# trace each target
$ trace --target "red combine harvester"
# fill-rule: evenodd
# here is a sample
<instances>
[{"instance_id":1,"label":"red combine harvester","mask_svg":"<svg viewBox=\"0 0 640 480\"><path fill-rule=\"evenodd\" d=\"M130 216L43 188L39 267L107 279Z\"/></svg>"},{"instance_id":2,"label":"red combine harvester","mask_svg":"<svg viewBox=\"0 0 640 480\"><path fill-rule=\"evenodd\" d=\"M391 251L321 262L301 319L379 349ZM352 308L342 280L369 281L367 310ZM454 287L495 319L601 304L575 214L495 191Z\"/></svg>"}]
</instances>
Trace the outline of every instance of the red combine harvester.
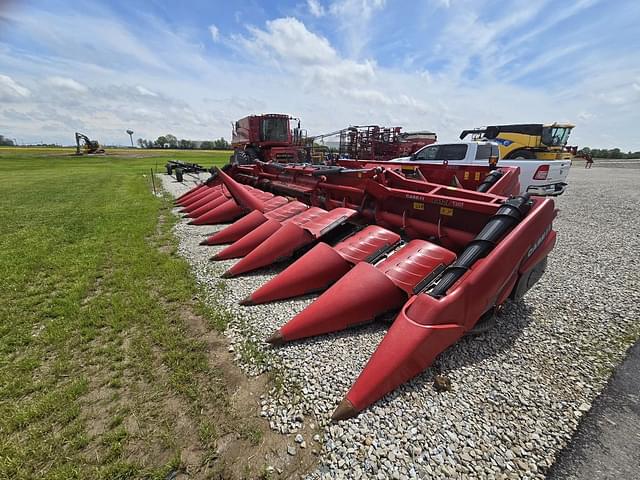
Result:
<instances>
[{"instance_id":1,"label":"red combine harvester","mask_svg":"<svg viewBox=\"0 0 640 480\"><path fill-rule=\"evenodd\" d=\"M375 125L355 126L339 131L339 157L360 160L384 161L410 155L422 147L436 142L438 136L432 132L402 132L402 127L382 127Z\"/></svg>"},{"instance_id":2,"label":"red combine harvester","mask_svg":"<svg viewBox=\"0 0 640 480\"><path fill-rule=\"evenodd\" d=\"M303 166L272 163L227 167L176 201L193 217L192 223L203 224L235 222L204 240L201 245L230 244L212 259L241 258L223 276L232 277L294 257L298 259L242 302L248 306L323 291L313 303L273 333L266 341L274 345L358 326L391 311L399 312L373 356L333 414L334 421L351 417L430 366L435 358L464 335L480 330L508 298L519 299L540 279L557 236L551 226L556 214L553 199L518 195L518 167L503 167L493 170L486 166L399 165L382 162L350 162L345 166ZM210 205L195 216L192 206Z\"/></svg>"},{"instance_id":3,"label":"red combine harvester","mask_svg":"<svg viewBox=\"0 0 640 480\"><path fill-rule=\"evenodd\" d=\"M249 115L235 122L232 132L232 145L234 152L230 159L232 164L249 164L257 161L270 162L301 162L305 160L305 154L304 145L306 137L300 127L300 120L281 114ZM297 127L292 130L290 126L290 120L297 120Z\"/></svg>"}]
</instances>

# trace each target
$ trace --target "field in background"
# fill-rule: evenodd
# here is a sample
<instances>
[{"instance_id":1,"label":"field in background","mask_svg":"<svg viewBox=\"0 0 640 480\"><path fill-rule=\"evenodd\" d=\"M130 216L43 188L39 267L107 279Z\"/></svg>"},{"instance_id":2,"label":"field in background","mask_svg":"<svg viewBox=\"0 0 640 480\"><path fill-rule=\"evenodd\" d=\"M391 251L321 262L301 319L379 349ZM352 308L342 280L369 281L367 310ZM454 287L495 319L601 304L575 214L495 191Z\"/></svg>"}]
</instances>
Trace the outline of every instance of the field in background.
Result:
<instances>
[{"instance_id":1,"label":"field in background","mask_svg":"<svg viewBox=\"0 0 640 480\"><path fill-rule=\"evenodd\" d=\"M225 363L226 348L218 332L225 327L224 313L206 308L198 298L198 289L186 263L176 255L171 229L176 218L170 213L171 200L151 195L150 170L157 167L162 171L167 157L195 161L206 166L226 163L229 152L118 150L107 156L70 156L71 149L49 149L1 148L0 169L3 184L0 199L0 478L24 479L41 478L164 478L173 472L188 470L191 478L259 477L263 465L247 463L245 452L263 442L269 430L253 415L237 415L229 395L244 381L231 362ZM225 437L226 455L219 455L218 440ZM263 453L252 461L265 462Z\"/></svg>"}]
</instances>

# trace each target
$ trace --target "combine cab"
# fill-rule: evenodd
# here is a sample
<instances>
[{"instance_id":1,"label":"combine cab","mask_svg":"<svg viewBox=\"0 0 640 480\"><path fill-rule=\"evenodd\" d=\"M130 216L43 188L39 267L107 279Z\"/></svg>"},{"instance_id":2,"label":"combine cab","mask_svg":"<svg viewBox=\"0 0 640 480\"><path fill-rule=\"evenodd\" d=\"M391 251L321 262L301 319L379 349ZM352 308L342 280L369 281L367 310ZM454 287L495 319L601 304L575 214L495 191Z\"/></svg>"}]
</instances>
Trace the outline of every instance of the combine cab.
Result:
<instances>
[{"instance_id":1,"label":"combine cab","mask_svg":"<svg viewBox=\"0 0 640 480\"><path fill-rule=\"evenodd\" d=\"M299 119L292 118L287 115L277 114L267 114L263 115L253 115L240 119L233 125L232 136L232 145L234 152L230 159L232 164L250 164L256 161L271 162L295 162L304 161L306 157L304 146L304 133L301 129ZM298 126L292 130L290 126L290 120L298 120Z\"/></svg>"},{"instance_id":2,"label":"combine cab","mask_svg":"<svg viewBox=\"0 0 640 480\"><path fill-rule=\"evenodd\" d=\"M476 331L509 298L519 299L536 283L545 270L547 256L554 246L556 235L551 225L556 214L553 200L519 194L518 167L511 167L423 165L412 167L385 162L349 162L345 165L328 167L266 163L229 166L177 201L197 224L235 222L202 241L202 245L229 244L211 260L239 258L224 276L232 278L281 261L293 262L283 271L244 300L246 306L320 292L314 302L265 339L275 345L342 330L371 321L384 314L396 312L395 321L360 375L333 414L334 421L353 416L430 366L435 358L465 335Z\"/></svg>"}]
</instances>

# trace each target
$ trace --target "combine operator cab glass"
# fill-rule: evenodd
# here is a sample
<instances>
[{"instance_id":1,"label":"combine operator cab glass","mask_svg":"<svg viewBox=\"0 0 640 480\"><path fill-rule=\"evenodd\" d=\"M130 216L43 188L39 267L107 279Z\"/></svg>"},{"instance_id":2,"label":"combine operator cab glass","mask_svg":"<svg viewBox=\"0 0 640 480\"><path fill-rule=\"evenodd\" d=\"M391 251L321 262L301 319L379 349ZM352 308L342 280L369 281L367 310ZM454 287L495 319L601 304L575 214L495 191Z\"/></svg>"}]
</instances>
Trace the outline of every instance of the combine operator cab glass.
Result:
<instances>
[{"instance_id":1,"label":"combine operator cab glass","mask_svg":"<svg viewBox=\"0 0 640 480\"><path fill-rule=\"evenodd\" d=\"M288 142L288 120L284 118L265 118L262 123L262 141L279 142Z\"/></svg>"},{"instance_id":2,"label":"combine operator cab glass","mask_svg":"<svg viewBox=\"0 0 640 480\"><path fill-rule=\"evenodd\" d=\"M551 147L564 147L567 143L571 128L565 127L544 127L542 130L541 142L545 145Z\"/></svg>"}]
</instances>

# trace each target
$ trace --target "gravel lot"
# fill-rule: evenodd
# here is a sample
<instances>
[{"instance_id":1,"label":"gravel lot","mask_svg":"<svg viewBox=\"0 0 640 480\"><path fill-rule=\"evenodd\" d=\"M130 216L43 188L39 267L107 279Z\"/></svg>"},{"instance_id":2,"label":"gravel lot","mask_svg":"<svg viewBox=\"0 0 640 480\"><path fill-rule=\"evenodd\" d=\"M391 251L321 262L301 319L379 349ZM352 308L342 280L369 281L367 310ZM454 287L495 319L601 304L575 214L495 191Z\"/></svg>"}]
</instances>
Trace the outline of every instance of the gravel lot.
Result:
<instances>
[{"instance_id":1,"label":"gravel lot","mask_svg":"<svg viewBox=\"0 0 640 480\"><path fill-rule=\"evenodd\" d=\"M261 340L311 302L313 298L244 308L236 304L279 270L264 271L237 279L223 280L218 278L234 261L211 263L207 259L221 247L204 247L197 245L204 235L222 227L192 226L182 222L174 229L180 243L179 251L192 264L198 279L210 288L211 295L237 314L227 332L240 363L250 375L270 369L286 372L284 390L273 391L262 399L262 412L274 429L287 433L299 432L304 421L320 431L316 439L302 437L307 447L319 450L319 468L307 478L543 478L559 450L563 448L605 384L612 368L622 361L626 350L640 334L638 322L640 299L637 268L640 258L638 208L640 200L640 165L609 169L598 163L593 169L572 168L568 192L556 200L560 212L555 224L559 240L550 258L548 271L521 303L507 305L493 330L476 337L464 339L440 357L435 367L452 380L453 391L438 394L433 387L434 367L361 413L359 417L332 426L327 419L351 385L386 332L385 323L293 343L278 349L266 348ZM188 188L163 175L164 189L177 196ZM246 340L258 344L257 352L247 348Z\"/></svg>"}]
</instances>

